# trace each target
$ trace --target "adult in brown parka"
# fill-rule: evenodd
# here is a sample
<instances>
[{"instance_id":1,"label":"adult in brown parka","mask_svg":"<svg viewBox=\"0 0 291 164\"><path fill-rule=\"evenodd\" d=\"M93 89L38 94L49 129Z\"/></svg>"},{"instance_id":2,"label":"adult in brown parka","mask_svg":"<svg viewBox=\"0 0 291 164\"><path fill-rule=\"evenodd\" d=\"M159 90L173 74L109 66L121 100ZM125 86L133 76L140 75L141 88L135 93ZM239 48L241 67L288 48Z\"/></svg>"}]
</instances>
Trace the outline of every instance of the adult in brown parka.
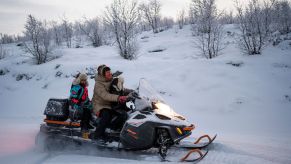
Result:
<instances>
[{"instance_id":1,"label":"adult in brown parka","mask_svg":"<svg viewBox=\"0 0 291 164\"><path fill-rule=\"evenodd\" d=\"M118 111L112 109L112 104L115 103L123 104L126 103L127 97L128 96L122 96L115 94L111 94L110 91L110 86L113 78L112 77L111 69L107 66L106 65L102 65L98 67L98 74L95 78L95 83L93 96L92 100L93 104L93 111L100 119L99 123L96 129L94 137L96 139L102 140L106 140L105 131L105 129L110 127L111 128L117 130L115 129L121 128L123 124L127 117L127 116L126 112L116 112ZM111 122L114 117L116 117L113 122Z\"/></svg>"}]
</instances>

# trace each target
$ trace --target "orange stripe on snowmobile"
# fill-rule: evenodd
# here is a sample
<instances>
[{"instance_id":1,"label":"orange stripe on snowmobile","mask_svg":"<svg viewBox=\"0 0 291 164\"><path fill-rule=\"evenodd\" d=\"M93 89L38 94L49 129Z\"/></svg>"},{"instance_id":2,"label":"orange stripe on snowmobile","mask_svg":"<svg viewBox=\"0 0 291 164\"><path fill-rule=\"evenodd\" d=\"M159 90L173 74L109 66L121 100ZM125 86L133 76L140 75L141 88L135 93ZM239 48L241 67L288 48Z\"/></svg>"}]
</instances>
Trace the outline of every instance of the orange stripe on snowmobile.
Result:
<instances>
[{"instance_id":1,"label":"orange stripe on snowmobile","mask_svg":"<svg viewBox=\"0 0 291 164\"><path fill-rule=\"evenodd\" d=\"M138 134L130 129L127 129L127 133L128 132L132 134L135 135Z\"/></svg>"},{"instance_id":2,"label":"orange stripe on snowmobile","mask_svg":"<svg viewBox=\"0 0 291 164\"><path fill-rule=\"evenodd\" d=\"M191 150L182 158L181 159L182 162L186 161L189 156L193 153L195 152L199 154L200 157L196 159L199 159L203 157L203 152L202 154L201 150L197 149L192 149L194 150Z\"/></svg>"},{"instance_id":3,"label":"orange stripe on snowmobile","mask_svg":"<svg viewBox=\"0 0 291 164\"><path fill-rule=\"evenodd\" d=\"M193 143L196 144L200 142L203 138L207 138L209 141L210 143L212 139L208 136L210 135L204 135L200 137L199 137L196 142Z\"/></svg>"},{"instance_id":4,"label":"orange stripe on snowmobile","mask_svg":"<svg viewBox=\"0 0 291 164\"><path fill-rule=\"evenodd\" d=\"M185 131L191 131L196 127L192 124L191 126L185 127L182 129Z\"/></svg>"},{"instance_id":5,"label":"orange stripe on snowmobile","mask_svg":"<svg viewBox=\"0 0 291 164\"><path fill-rule=\"evenodd\" d=\"M127 129L127 132L129 132L129 135L135 139L137 139L139 138L135 135L138 134L130 129Z\"/></svg>"},{"instance_id":6,"label":"orange stripe on snowmobile","mask_svg":"<svg viewBox=\"0 0 291 164\"><path fill-rule=\"evenodd\" d=\"M44 122L52 124L64 125L69 126L73 126L80 127L80 123L78 122L72 122L60 121L50 120L44 119Z\"/></svg>"},{"instance_id":7,"label":"orange stripe on snowmobile","mask_svg":"<svg viewBox=\"0 0 291 164\"><path fill-rule=\"evenodd\" d=\"M136 139L137 141L138 137L130 133L129 135L135 139Z\"/></svg>"}]
</instances>

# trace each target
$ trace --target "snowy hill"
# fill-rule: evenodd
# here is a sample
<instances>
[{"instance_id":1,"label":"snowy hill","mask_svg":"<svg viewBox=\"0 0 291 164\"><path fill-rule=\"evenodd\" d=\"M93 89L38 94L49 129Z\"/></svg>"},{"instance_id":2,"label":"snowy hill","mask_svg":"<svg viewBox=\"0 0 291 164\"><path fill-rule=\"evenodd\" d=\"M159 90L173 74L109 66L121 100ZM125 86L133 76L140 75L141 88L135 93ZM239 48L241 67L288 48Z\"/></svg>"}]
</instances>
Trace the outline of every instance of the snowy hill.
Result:
<instances>
[{"instance_id":1,"label":"snowy hill","mask_svg":"<svg viewBox=\"0 0 291 164\"><path fill-rule=\"evenodd\" d=\"M174 109L196 125L197 129L193 132L193 137L206 133L213 135L218 133L218 137L207 157L200 163L291 163L291 129L290 125L291 111L291 41L285 41L275 47L268 45L261 56L250 56L242 55L236 45L233 36L227 35L227 46L219 57L209 60L203 58L195 47L189 25L182 30L172 29L156 34L145 32L139 35L138 40L140 46L139 59L132 61L128 61L121 58L114 47L104 46L97 48L86 47L77 49L61 49L57 51L62 57L41 65L33 65L30 58L24 55L22 51L14 44L6 45L10 51L10 55L0 61L0 105L0 163L96 163L100 162L119 163L143 161L146 163L151 162L161 162L154 150L136 156L131 151L127 154L110 152L101 154L95 150L71 150L67 152L58 152L50 154L36 151L34 144L34 138L39 129L39 125L42 121L44 108L48 99L52 97L61 98L68 97L70 86L73 79L72 75L79 71L93 74L96 67L101 64L109 65L114 70L124 71L125 86L129 88L136 88L140 78L146 78ZM235 34L237 30L234 25L227 25L224 30ZM89 95L92 99L94 80L89 79Z\"/></svg>"}]
</instances>

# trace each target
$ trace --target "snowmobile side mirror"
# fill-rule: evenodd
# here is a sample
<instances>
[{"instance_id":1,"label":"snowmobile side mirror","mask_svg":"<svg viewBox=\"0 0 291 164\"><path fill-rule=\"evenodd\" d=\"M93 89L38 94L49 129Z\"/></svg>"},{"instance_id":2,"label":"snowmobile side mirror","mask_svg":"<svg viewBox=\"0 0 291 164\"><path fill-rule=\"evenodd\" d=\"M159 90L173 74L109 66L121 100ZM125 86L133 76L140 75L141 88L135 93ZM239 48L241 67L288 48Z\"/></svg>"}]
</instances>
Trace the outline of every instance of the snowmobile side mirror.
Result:
<instances>
[{"instance_id":1,"label":"snowmobile side mirror","mask_svg":"<svg viewBox=\"0 0 291 164\"><path fill-rule=\"evenodd\" d=\"M133 91L134 92L130 92L128 95L128 99L132 100L131 99L133 100L136 99L141 99L141 98L137 92Z\"/></svg>"},{"instance_id":2,"label":"snowmobile side mirror","mask_svg":"<svg viewBox=\"0 0 291 164\"><path fill-rule=\"evenodd\" d=\"M117 70L117 71L112 74L112 77L117 77L123 73L123 72Z\"/></svg>"}]
</instances>

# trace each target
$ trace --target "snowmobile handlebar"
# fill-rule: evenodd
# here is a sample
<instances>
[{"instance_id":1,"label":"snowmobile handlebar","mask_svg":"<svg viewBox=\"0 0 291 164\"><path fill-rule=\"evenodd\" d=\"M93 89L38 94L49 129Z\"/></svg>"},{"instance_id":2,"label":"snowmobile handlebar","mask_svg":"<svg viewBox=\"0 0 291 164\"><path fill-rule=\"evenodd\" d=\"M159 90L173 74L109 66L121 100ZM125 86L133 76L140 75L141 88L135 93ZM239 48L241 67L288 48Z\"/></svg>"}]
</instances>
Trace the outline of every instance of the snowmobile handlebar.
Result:
<instances>
[{"instance_id":1,"label":"snowmobile handlebar","mask_svg":"<svg viewBox=\"0 0 291 164\"><path fill-rule=\"evenodd\" d=\"M129 93L127 97L127 101L134 101L136 99L141 99L141 98L137 92L133 91L134 92Z\"/></svg>"},{"instance_id":2,"label":"snowmobile handlebar","mask_svg":"<svg viewBox=\"0 0 291 164\"><path fill-rule=\"evenodd\" d=\"M129 93L127 97L126 104L127 108L131 110L131 112L134 112L135 110L135 104L134 103L135 99L140 99L142 98L138 96L140 95L136 92L134 91L130 93Z\"/></svg>"}]
</instances>

